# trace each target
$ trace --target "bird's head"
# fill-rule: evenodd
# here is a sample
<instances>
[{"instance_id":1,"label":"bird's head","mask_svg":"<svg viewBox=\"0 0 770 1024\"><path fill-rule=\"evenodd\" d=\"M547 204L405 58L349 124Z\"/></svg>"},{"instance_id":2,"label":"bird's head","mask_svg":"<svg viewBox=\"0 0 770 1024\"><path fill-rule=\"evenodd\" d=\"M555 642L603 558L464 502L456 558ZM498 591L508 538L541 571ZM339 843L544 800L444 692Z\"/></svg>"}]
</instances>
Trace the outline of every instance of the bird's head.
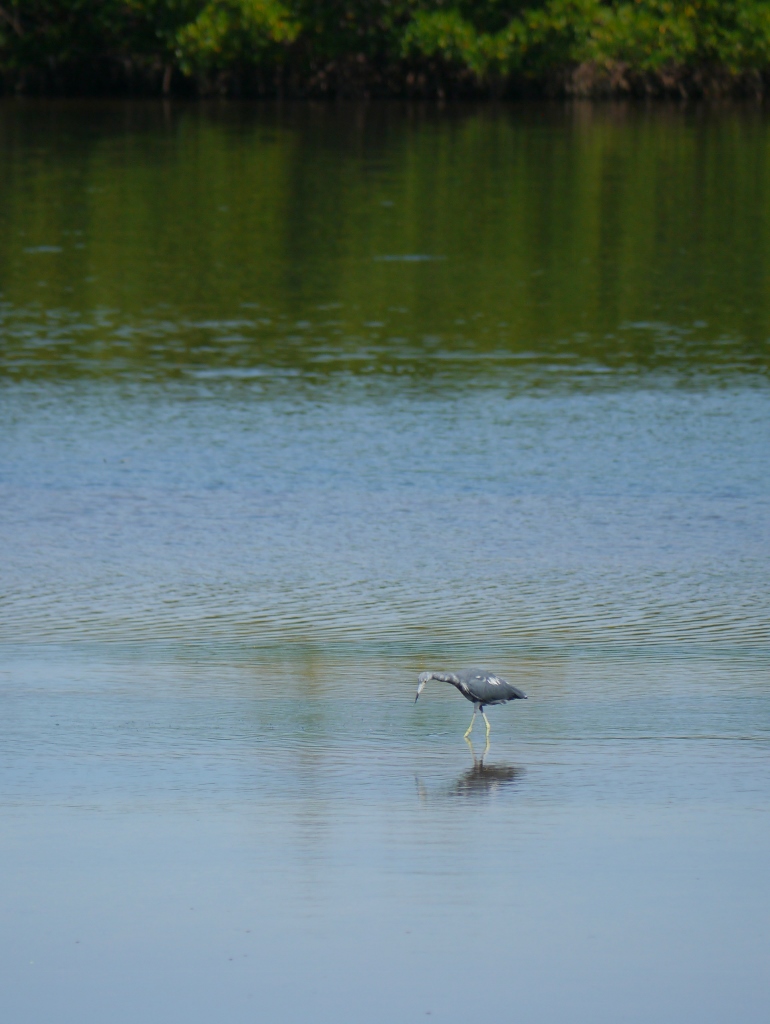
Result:
<instances>
[{"instance_id":1,"label":"bird's head","mask_svg":"<svg viewBox=\"0 0 770 1024\"><path fill-rule=\"evenodd\" d=\"M422 672L418 677L418 685L416 694L415 698L415 702L416 702L425 686L428 681L432 678L431 673L427 672Z\"/></svg>"}]
</instances>

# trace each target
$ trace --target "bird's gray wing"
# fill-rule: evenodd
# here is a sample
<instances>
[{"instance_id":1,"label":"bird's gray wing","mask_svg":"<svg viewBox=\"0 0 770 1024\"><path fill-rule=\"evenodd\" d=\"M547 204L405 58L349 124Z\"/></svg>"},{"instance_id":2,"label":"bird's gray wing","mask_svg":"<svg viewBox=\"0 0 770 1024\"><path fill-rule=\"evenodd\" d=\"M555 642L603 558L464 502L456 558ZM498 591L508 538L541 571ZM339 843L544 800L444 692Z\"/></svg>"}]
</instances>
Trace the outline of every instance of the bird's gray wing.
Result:
<instances>
[{"instance_id":1,"label":"bird's gray wing","mask_svg":"<svg viewBox=\"0 0 770 1024\"><path fill-rule=\"evenodd\" d=\"M490 703L503 701L508 699L506 694L507 688L506 683L494 676L486 675L472 679L468 684L468 687L476 699L483 703Z\"/></svg>"},{"instance_id":2,"label":"bird's gray wing","mask_svg":"<svg viewBox=\"0 0 770 1024\"><path fill-rule=\"evenodd\" d=\"M522 691L494 673L489 671L477 669L471 669L460 674L459 678L467 687L476 700L483 703L493 703L517 699L525 699L526 695Z\"/></svg>"}]
</instances>

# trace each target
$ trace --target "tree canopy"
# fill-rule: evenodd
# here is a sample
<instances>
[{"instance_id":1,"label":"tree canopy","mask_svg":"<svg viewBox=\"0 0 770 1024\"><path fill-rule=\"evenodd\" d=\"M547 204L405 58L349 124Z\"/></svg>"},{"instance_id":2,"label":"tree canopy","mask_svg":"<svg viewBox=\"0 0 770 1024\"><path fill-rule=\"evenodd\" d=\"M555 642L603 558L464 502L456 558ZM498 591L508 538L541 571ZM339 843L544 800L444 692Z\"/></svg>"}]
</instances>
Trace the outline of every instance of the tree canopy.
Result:
<instances>
[{"instance_id":1,"label":"tree canopy","mask_svg":"<svg viewBox=\"0 0 770 1024\"><path fill-rule=\"evenodd\" d=\"M770 82L770 2L764 0L399 0L0 0L0 81L7 92L150 92L444 96L543 92L572 94L762 92Z\"/></svg>"}]
</instances>

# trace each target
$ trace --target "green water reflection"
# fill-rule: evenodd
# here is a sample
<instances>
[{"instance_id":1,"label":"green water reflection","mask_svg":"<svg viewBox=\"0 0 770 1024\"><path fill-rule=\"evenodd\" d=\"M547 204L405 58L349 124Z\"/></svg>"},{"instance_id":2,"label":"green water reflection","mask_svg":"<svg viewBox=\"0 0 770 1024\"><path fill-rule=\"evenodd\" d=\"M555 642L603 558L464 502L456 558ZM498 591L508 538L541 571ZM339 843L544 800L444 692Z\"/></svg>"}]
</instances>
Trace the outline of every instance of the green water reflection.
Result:
<instances>
[{"instance_id":1,"label":"green water reflection","mask_svg":"<svg viewBox=\"0 0 770 1024\"><path fill-rule=\"evenodd\" d=\"M503 375L576 380L596 372L767 373L770 357L770 122L757 107L722 110L569 106L437 109L384 104L359 107L42 103L6 101L0 107L0 313L2 371L11 376L164 375L194 372L346 374L389 373L457 380Z\"/></svg>"}]
</instances>

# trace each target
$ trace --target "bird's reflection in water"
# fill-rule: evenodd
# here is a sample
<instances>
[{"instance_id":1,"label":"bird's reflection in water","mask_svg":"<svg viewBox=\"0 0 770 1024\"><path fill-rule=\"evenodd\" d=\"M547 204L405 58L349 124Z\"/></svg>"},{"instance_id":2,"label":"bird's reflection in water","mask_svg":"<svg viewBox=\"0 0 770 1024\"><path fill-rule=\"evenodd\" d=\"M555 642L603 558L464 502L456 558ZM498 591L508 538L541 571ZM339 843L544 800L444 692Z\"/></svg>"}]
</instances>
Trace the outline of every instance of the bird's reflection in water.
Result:
<instances>
[{"instance_id":1,"label":"bird's reflection in water","mask_svg":"<svg viewBox=\"0 0 770 1024\"><path fill-rule=\"evenodd\" d=\"M502 763L484 763L490 748L488 741L481 754L477 755L470 739L466 739L472 758L472 766L465 771L448 787L430 792L420 779L416 779L418 792L422 800L432 797L447 797L477 799L489 797L521 780L525 773L525 767Z\"/></svg>"},{"instance_id":2,"label":"bird's reflection in water","mask_svg":"<svg viewBox=\"0 0 770 1024\"><path fill-rule=\"evenodd\" d=\"M489 742L487 742L482 753L478 757L470 739L466 738L473 761L472 767L465 771L456 781L451 790L452 795L467 797L475 797L485 795L490 795L502 788L510 785L523 776L524 769L518 766L501 763L484 763L489 750Z\"/></svg>"}]
</instances>

